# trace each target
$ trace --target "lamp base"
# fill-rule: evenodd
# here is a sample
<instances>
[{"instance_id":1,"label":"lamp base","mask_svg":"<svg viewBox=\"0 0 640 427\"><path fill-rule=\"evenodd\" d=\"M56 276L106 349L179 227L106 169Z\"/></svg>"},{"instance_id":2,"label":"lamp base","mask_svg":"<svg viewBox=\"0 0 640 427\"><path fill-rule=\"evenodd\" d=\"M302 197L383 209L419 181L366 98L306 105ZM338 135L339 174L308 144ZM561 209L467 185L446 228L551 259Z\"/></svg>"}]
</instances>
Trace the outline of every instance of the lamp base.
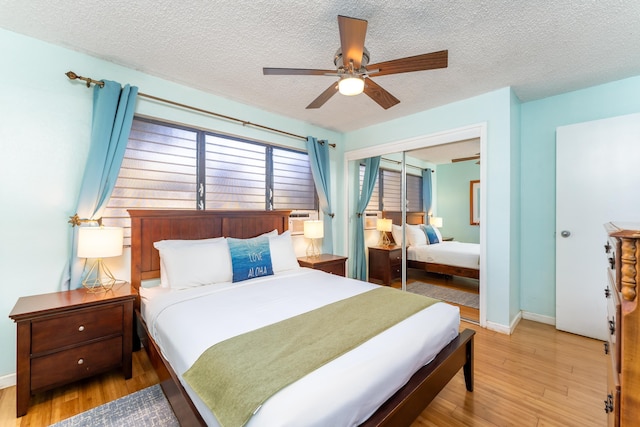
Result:
<instances>
[{"instance_id":1,"label":"lamp base","mask_svg":"<svg viewBox=\"0 0 640 427\"><path fill-rule=\"evenodd\" d=\"M320 253L315 241L316 239L312 238L308 246L307 245L306 253L307 257L311 258L315 258L319 257Z\"/></svg>"},{"instance_id":2,"label":"lamp base","mask_svg":"<svg viewBox=\"0 0 640 427\"><path fill-rule=\"evenodd\" d=\"M116 279L109 269L104 263L101 258L96 260L82 282L82 286L87 289L87 291L92 293L101 292L105 292L111 290L115 284L126 283L124 281Z\"/></svg>"},{"instance_id":3,"label":"lamp base","mask_svg":"<svg viewBox=\"0 0 640 427\"><path fill-rule=\"evenodd\" d=\"M391 246L391 242L388 236L387 232L381 231L381 236L379 241L379 245L382 246L387 247Z\"/></svg>"}]
</instances>

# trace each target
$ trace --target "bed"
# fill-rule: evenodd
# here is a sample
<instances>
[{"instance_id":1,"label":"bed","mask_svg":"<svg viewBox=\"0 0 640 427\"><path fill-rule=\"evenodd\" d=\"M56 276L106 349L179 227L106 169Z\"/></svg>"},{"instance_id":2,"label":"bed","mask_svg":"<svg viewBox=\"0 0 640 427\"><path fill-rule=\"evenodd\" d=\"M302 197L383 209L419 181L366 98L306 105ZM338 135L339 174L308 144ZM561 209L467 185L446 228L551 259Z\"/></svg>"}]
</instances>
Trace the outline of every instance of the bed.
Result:
<instances>
[{"instance_id":1,"label":"bed","mask_svg":"<svg viewBox=\"0 0 640 427\"><path fill-rule=\"evenodd\" d=\"M145 282L159 281L162 264L155 242L170 240L214 239L222 236L240 239L248 239L276 229L276 235L285 236L288 223L288 211L168 211L132 210L131 284L145 297L137 299L138 334L160 379L163 390L182 425L216 425L217 419L185 381L183 373L206 345L199 341L201 335L233 335L257 327L251 323L260 309L275 304L276 310L264 310L296 319L320 306L333 306L354 295L373 295L368 290L382 287L300 267L233 284L222 282L213 286L200 286L187 290L199 294L197 298L184 291L184 298L206 307L217 304L218 309L204 310L209 318L197 320L191 317L198 312L192 305L183 310L161 308L163 299L171 300L174 296L159 286L150 290L141 285ZM274 394L245 425L268 425L268 416L290 406L297 399L295 406L302 408L302 416L326 416L334 411L338 414L355 412L343 402L363 391L374 391L379 394L372 397L365 393L365 401L377 402L373 408L363 409L360 418L339 424L373 426L408 426L460 369L464 370L466 390L473 391L473 330L458 332L459 318L440 322L451 336L437 336L443 342L430 349L419 348L416 354L429 364L420 363L408 371L408 366L418 362L403 354L391 353L392 359L404 360L377 380L370 373L396 363L384 362L384 349L406 348L407 343L397 342L390 347L383 336L396 328L422 329L411 325L412 320L422 324L430 318L445 318L451 314L448 304L438 303L411 316ZM240 300L247 305L251 299L261 302L258 306L246 306L251 315L239 314L235 308L224 311L230 301ZM361 371L343 396L338 393L344 386L337 383L348 371ZM337 403L325 403L316 395L307 396L307 390L323 389L326 396L333 396ZM196 347L176 357L175 350L189 347L198 340ZM194 325L202 322L223 327L198 329ZM380 386L390 381L401 381L389 391ZM326 424L330 418L319 418L318 424ZM360 360L362 354L377 356ZM301 424L299 419L291 421L291 425ZM382 365L372 365L379 358ZM301 293L293 292L296 287L301 288ZM271 243L276 237L269 237Z\"/></svg>"},{"instance_id":2,"label":"bed","mask_svg":"<svg viewBox=\"0 0 640 427\"><path fill-rule=\"evenodd\" d=\"M422 270L426 272L465 277L479 280L480 272L480 249L478 244L452 241L442 241L436 245L411 245L407 247L407 267ZM406 212L406 221L407 225L417 225L424 224L424 212ZM402 222L401 212L391 211L383 211L383 217L391 219L394 226L400 226ZM408 235L407 240L411 240Z\"/></svg>"}]
</instances>

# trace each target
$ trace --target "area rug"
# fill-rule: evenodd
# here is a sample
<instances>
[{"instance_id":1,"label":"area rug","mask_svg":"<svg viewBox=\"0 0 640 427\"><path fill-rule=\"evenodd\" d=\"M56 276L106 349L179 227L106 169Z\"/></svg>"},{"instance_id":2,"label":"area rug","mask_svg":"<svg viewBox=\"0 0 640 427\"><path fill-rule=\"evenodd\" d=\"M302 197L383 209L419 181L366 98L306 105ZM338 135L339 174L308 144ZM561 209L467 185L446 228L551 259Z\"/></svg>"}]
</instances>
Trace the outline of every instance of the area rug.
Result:
<instances>
[{"instance_id":1,"label":"area rug","mask_svg":"<svg viewBox=\"0 0 640 427\"><path fill-rule=\"evenodd\" d=\"M444 301L461 305L477 309L479 309L479 294L433 285L426 283L415 281L407 284L407 291L430 297Z\"/></svg>"},{"instance_id":2,"label":"area rug","mask_svg":"<svg viewBox=\"0 0 640 427\"><path fill-rule=\"evenodd\" d=\"M178 427L179 423L174 414L159 385L155 385L84 412L52 425L52 427L84 427L88 426L97 427L136 427L141 426Z\"/></svg>"}]
</instances>

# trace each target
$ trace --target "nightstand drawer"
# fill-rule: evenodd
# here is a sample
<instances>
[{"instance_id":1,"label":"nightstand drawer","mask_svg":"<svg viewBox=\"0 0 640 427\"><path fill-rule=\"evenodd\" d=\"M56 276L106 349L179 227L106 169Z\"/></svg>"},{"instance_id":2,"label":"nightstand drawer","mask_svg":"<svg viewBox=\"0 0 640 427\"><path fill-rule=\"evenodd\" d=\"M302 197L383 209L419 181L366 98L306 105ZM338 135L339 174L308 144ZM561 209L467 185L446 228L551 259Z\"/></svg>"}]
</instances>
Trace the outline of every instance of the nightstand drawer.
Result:
<instances>
[{"instance_id":1,"label":"nightstand drawer","mask_svg":"<svg viewBox=\"0 0 640 427\"><path fill-rule=\"evenodd\" d=\"M122 337L115 337L110 339L74 348L49 355L32 359L31 364L31 391L36 392L40 389L45 389L59 384L63 384L96 374L122 365Z\"/></svg>"},{"instance_id":2,"label":"nightstand drawer","mask_svg":"<svg viewBox=\"0 0 640 427\"><path fill-rule=\"evenodd\" d=\"M79 344L90 340L115 334L123 334L123 308L121 304L100 308L80 310L72 314L66 314L32 322L31 353L36 354L59 349L70 345Z\"/></svg>"}]
</instances>

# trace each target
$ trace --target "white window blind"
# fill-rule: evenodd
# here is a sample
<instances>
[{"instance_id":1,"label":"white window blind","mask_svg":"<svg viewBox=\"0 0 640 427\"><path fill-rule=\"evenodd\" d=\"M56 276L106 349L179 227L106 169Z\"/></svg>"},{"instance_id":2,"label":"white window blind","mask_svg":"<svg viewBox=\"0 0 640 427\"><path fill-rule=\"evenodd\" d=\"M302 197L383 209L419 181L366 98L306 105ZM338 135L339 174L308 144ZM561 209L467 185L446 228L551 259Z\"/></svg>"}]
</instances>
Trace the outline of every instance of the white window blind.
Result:
<instances>
[{"instance_id":1,"label":"white window blind","mask_svg":"<svg viewBox=\"0 0 640 427\"><path fill-rule=\"evenodd\" d=\"M380 194L379 181L380 181L377 177L375 182L373 191L369 202L365 210L368 211L377 211L381 210L379 202L380 200ZM362 189L364 178L365 169L365 165L361 164L359 170L359 189L361 195Z\"/></svg>"},{"instance_id":2,"label":"white window blind","mask_svg":"<svg viewBox=\"0 0 640 427\"><path fill-rule=\"evenodd\" d=\"M264 210L266 197L266 146L255 144L210 135L206 135L206 209L235 209Z\"/></svg>"},{"instance_id":3,"label":"white window blind","mask_svg":"<svg viewBox=\"0 0 640 427\"><path fill-rule=\"evenodd\" d=\"M130 245L130 222L127 209L228 209L265 210L274 209L317 210L317 199L307 153L215 134L204 131L135 117L124 158L114 190L103 215L103 224L123 227L125 231L125 245ZM202 192L199 192L199 183L203 183Z\"/></svg>"}]
</instances>

